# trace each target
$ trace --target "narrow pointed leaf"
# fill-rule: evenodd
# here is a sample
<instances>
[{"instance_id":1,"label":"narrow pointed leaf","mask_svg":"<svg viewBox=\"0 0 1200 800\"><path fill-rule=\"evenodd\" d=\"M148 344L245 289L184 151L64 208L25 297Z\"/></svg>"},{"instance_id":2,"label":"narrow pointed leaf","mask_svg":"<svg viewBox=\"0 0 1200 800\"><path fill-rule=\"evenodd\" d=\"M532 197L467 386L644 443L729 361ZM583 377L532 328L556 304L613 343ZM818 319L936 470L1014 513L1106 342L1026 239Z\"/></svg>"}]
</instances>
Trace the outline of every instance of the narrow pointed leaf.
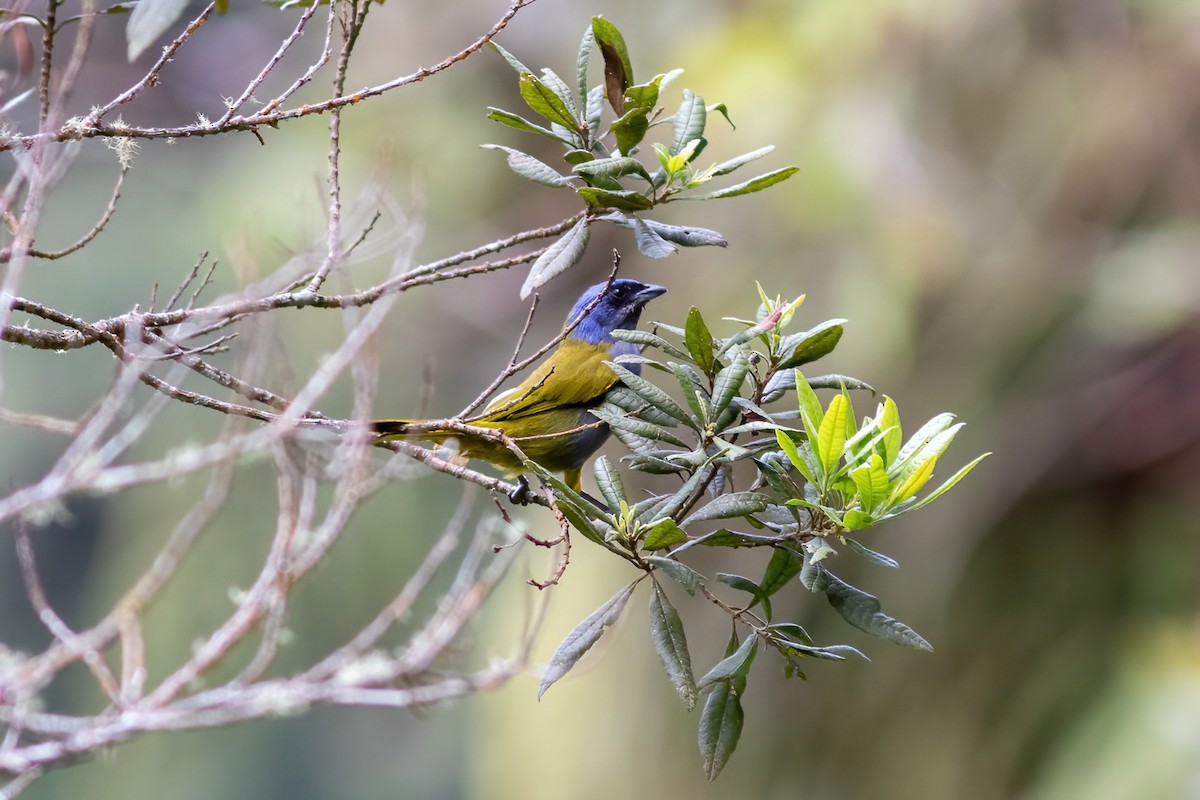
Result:
<instances>
[{"instance_id":1,"label":"narrow pointed leaf","mask_svg":"<svg viewBox=\"0 0 1200 800\"><path fill-rule=\"evenodd\" d=\"M127 53L128 59L131 63L157 40L183 13L187 5L187 0L143 0L134 7L126 26Z\"/></svg>"},{"instance_id":2,"label":"narrow pointed leaf","mask_svg":"<svg viewBox=\"0 0 1200 800\"><path fill-rule=\"evenodd\" d=\"M646 210L653 207L653 202L640 193L630 190L617 191L588 186L575 189L591 208L599 209L610 208L628 212L634 212Z\"/></svg>"},{"instance_id":3,"label":"narrow pointed leaf","mask_svg":"<svg viewBox=\"0 0 1200 800\"><path fill-rule=\"evenodd\" d=\"M718 415L728 407L735 396L739 394L749 371L749 360L743 353L739 352L730 363L719 372L714 381L712 397L714 415Z\"/></svg>"},{"instance_id":4,"label":"narrow pointed leaf","mask_svg":"<svg viewBox=\"0 0 1200 800\"><path fill-rule=\"evenodd\" d=\"M614 338L641 346L646 346L659 349L671 356L677 358L688 358L687 354L674 345L657 335L648 331L615 329L612 333Z\"/></svg>"},{"instance_id":5,"label":"narrow pointed leaf","mask_svg":"<svg viewBox=\"0 0 1200 800\"><path fill-rule=\"evenodd\" d=\"M644 438L656 441L664 441L680 447L689 447L681 439L667 429L655 424L623 414L615 414L601 407L591 411L594 415L601 419L614 429L628 431Z\"/></svg>"},{"instance_id":6,"label":"narrow pointed leaf","mask_svg":"<svg viewBox=\"0 0 1200 800\"><path fill-rule=\"evenodd\" d=\"M534 157L509 147L492 144L483 144L483 148L504 151L507 155L507 164L516 174L543 185L558 188L569 186L572 178L561 174L548 165Z\"/></svg>"},{"instance_id":7,"label":"narrow pointed leaf","mask_svg":"<svg viewBox=\"0 0 1200 800\"><path fill-rule=\"evenodd\" d=\"M507 50L494 41L489 41L488 44L517 72L518 76L525 73L532 73L532 70L528 68Z\"/></svg>"},{"instance_id":8,"label":"narrow pointed leaf","mask_svg":"<svg viewBox=\"0 0 1200 800\"><path fill-rule=\"evenodd\" d=\"M844 396L836 395L831 401L818 430L819 455L825 475L830 475L835 472L844 452L846 433L845 422L848 411Z\"/></svg>"},{"instance_id":9,"label":"narrow pointed leaf","mask_svg":"<svg viewBox=\"0 0 1200 800\"><path fill-rule=\"evenodd\" d=\"M564 638L552 656L543 675L538 694L539 699L548 688L568 673L588 650L599 641L603 634L617 622L638 582L636 579L619 591L584 620Z\"/></svg>"},{"instance_id":10,"label":"narrow pointed leaf","mask_svg":"<svg viewBox=\"0 0 1200 800\"><path fill-rule=\"evenodd\" d=\"M889 397L885 396L878 416L880 428L886 431L880 445L883 451L883 456L886 467L890 467L898 455L903 440L901 424L897 407L894 401Z\"/></svg>"},{"instance_id":11,"label":"narrow pointed leaf","mask_svg":"<svg viewBox=\"0 0 1200 800\"><path fill-rule=\"evenodd\" d=\"M846 583L825 570L822 577L824 584L822 588L831 604L847 622L869 634L902 645L929 652L933 651L933 647L910 627L884 613L877 598Z\"/></svg>"},{"instance_id":12,"label":"narrow pointed leaf","mask_svg":"<svg viewBox=\"0 0 1200 800\"><path fill-rule=\"evenodd\" d=\"M878 565L893 568L899 568L899 562L883 554L870 549L853 539L848 537L842 537L850 549L867 560Z\"/></svg>"},{"instance_id":13,"label":"narrow pointed leaf","mask_svg":"<svg viewBox=\"0 0 1200 800\"><path fill-rule=\"evenodd\" d=\"M736 518L765 511L770 504L768 496L755 492L746 491L721 495L692 513L681 524L685 528L692 523L707 520Z\"/></svg>"},{"instance_id":14,"label":"narrow pointed leaf","mask_svg":"<svg viewBox=\"0 0 1200 800\"><path fill-rule=\"evenodd\" d=\"M781 368L797 367L817 360L832 352L843 336L845 319L827 321L803 333L785 337L781 343L781 351L786 354Z\"/></svg>"},{"instance_id":15,"label":"narrow pointed leaf","mask_svg":"<svg viewBox=\"0 0 1200 800\"><path fill-rule=\"evenodd\" d=\"M605 66L605 87L610 104L618 115L623 114L624 104L624 94L627 88L633 84L633 71L624 39L615 25L601 17L593 17L592 28L595 39L601 51Z\"/></svg>"},{"instance_id":16,"label":"narrow pointed leaf","mask_svg":"<svg viewBox=\"0 0 1200 800\"><path fill-rule=\"evenodd\" d=\"M589 220L584 216L559 239L549 246L545 252L536 259L521 290L521 298L526 299L532 292L575 264L583 257L589 238Z\"/></svg>"},{"instance_id":17,"label":"narrow pointed leaf","mask_svg":"<svg viewBox=\"0 0 1200 800\"><path fill-rule=\"evenodd\" d=\"M645 110L638 108L632 108L625 112L612 126L612 131L616 139L618 151L626 155L631 154L644 138L649 128L649 117Z\"/></svg>"},{"instance_id":18,"label":"narrow pointed leaf","mask_svg":"<svg viewBox=\"0 0 1200 800\"><path fill-rule=\"evenodd\" d=\"M899 470L904 468L909 460L913 458L931 439L949 428L953 423L954 415L949 413L941 413L932 418L913 434L899 450L894 460L889 466L889 475L899 474Z\"/></svg>"},{"instance_id":19,"label":"narrow pointed leaf","mask_svg":"<svg viewBox=\"0 0 1200 800\"><path fill-rule=\"evenodd\" d=\"M572 115L564 100L560 97L540 79L530 73L522 73L519 83L520 94L532 110L552 123L557 123L570 130L574 130L579 127L579 123Z\"/></svg>"},{"instance_id":20,"label":"narrow pointed leaf","mask_svg":"<svg viewBox=\"0 0 1200 800\"><path fill-rule=\"evenodd\" d=\"M644 255L651 258L664 258L676 253L678 249L662 237L644 221L636 217L632 218L635 241L639 251Z\"/></svg>"},{"instance_id":21,"label":"narrow pointed leaf","mask_svg":"<svg viewBox=\"0 0 1200 800\"><path fill-rule=\"evenodd\" d=\"M768 145L717 165L710 170L710 174L716 177L728 174L743 166L768 154L775 149L775 145Z\"/></svg>"},{"instance_id":22,"label":"narrow pointed leaf","mask_svg":"<svg viewBox=\"0 0 1200 800\"><path fill-rule=\"evenodd\" d=\"M664 591L655 580L651 582L653 590L650 602L650 627L655 649L669 678L687 709L691 711L696 705L698 693L692 669L691 659L681 618Z\"/></svg>"},{"instance_id":23,"label":"narrow pointed leaf","mask_svg":"<svg viewBox=\"0 0 1200 800\"><path fill-rule=\"evenodd\" d=\"M716 246L725 247L729 244L719 232L695 226L678 226L666 224L652 220L643 220L644 224L657 235L671 243L686 247Z\"/></svg>"},{"instance_id":24,"label":"narrow pointed leaf","mask_svg":"<svg viewBox=\"0 0 1200 800\"><path fill-rule=\"evenodd\" d=\"M819 463L815 458L810 462L787 433L776 430L776 440L794 467L798 470L808 483L813 484L819 483L819 479L823 474L819 468Z\"/></svg>"},{"instance_id":25,"label":"narrow pointed leaf","mask_svg":"<svg viewBox=\"0 0 1200 800\"><path fill-rule=\"evenodd\" d=\"M714 340L698 308L692 306L689 310L685 326L685 344L694 361L705 374L712 375L714 363Z\"/></svg>"},{"instance_id":26,"label":"narrow pointed leaf","mask_svg":"<svg viewBox=\"0 0 1200 800\"><path fill-rule=\"evenodd\" d=\"M670 154L676 155L683 151L689 143L702 137L706 124L706 111L703 98L688 89L684 89L682 93L682 102L674 117L672 141L670 147Z\"/></svg>"},{"instance_id":27,"label":"narrow pointed leaf","mask_svg":"<svg viewBox=\"0 0 1200 800\"><path fill-rule=\"evenodd\" d=\"M984 453L973 460L962 468L953 476L928 495L912 506L908 510L912 511L922 507L933 501L951 488L964 478L971 471L985 458L992 453Z\"/></svg>"},{"instance_id":28,"label":"narrow pointed leaf","mask_svg":"<svg viewBox=\"0 0 1200 800\"><path fill-rule=\"evenodd\" d=\"M772 556L766 568L762 579L759 584L764 595L770 596L782 588L798 574L803 567L804 559L787 549L780 547L773 550Z\"/></svg>"},{"instance_id":29,"label":"narrow pointed leaf","mask_svg":"<svg viewBox=\"0 0 1200 800\"><path fill-rule=\"evenodd\" d=\"M703 579L702 575L684 564L676 560L659 556L650 556L645 559L656 567L664 574L683 587L689 595L694 595L696 590Z\"/></svg>"},{"instance_id":30,"label":"narrow pointed leaf","mask_svg":"<svg viewBox=\"0 0 1200 800\"><path fill-rule=\"evenodd\" d=\"M760 191L787 179L799 171L799 167L789 166L757 177L742 183L702 195L680 195L676 199L685 200L695 200L699 201L725 198L743 195Z\"/></svg>"},{"instance_id":31,"label":"narrow pointed leaf","mask_svg":"<svg viewBox=\"0 0 1200 800\"><path fill-rule=\"evenodd\" d=\"M732 755L740 738L744 720L744 713L740 703L739 693L729 680L716 684L706 700L702 714L699 733L699 746L703 761L704 773L710 782L716 779Z\"/></svg>"},{"instance_id":32,"label":"narrow pointed leaf","mask_svg":"<svg viewBox=\"0 0 1200 800\"><path fill-rule=\"evenodd\" d=\"M749 635L738 647L710 669L697 683L698 688L702 689L710 685L725 681L744 673L757 650L757 636Z\"/></svg>"},{"instance_id":33,"label":"narrow pointed leaf","mask_svg":"<svg viewBox=\"0 0 1200 800\"><path fill-rule=\"evenodd\" d=\"M492 107L488 107L488 119L525 132L535 133L546 137L564 145L571 145L569 139L559 135L549 129L533 123L514 113Z\"/></svg>"},{"instance_id":34,"label":"narrow pointed leaf","mask_svg":"<svg viewBox=\"0 0 1200 800\"><path fill-rule=\"evenodd\" d=\"M572 171L589 179L599 179L614 180L629 175L637 175L649 181L650 177L645 168L637 159L629 157L616 157L597 159L576 165Z\"/></svg>"},{"instance_id":35,"label":"narrow pointed leaf","mask_svg":"<svg viewBox=\"0 0 1200 800\"><path fill-rule=\"evenodd\" d=\"M692 428L696 428L696 424L691 418L667 393L651 382L627 369L619 364L611 362L605 362L611 367L625 385L655 408Z\"/></svg>"},{"instance_id":36,"label":"narrow pointed leaf","mask_svg":"<svg viewBox=\"0 0 1200 800\"><path fill-rule=\"evenodd\" d=\"M652 526L642 542L642 549L649 551L655 551L669 548L687 541L687 534L671 519L664 519Z\"/></svg>"},{"instance_id":37,"label":"narrow pointed leaf","mask_svg":"<svg viewBox=\"0 0 1200 800\"><path fill-rule=\"evenodd\" d=\"M586 107L590 106L588 99L589 94L588 83L588 73L592 51L595 43L595 35L592 27L589 23L581 40L576 63L578 89L581 104Z\"/></svg>"},{"instance_id":38,"label":"narrow pointed leaf","mask_svg":"<svg viewBox=\"0 0 1200 800\"><path fill-rule=\"evenodd\" d=\"M626 499L625 490L619 474L605 455L601 455L593 462L593 472L598 487L610 510L615 514Z\"/></svg>"},{"instance_id":39,"label":"narrow pointed leaf","mask_svg":"<svg viewBox=\"0 0 1200 800\"><path fill-rule=\"evenodd\" d=\"M570 118L573 122L569 127L575 130L579 129L579 123L582 119L579 106L575 104L574 94L566 82L551 69L545 68L541 72L540 80L548 88L562 101L569 113Z\"/></svg>"}]
</instances>

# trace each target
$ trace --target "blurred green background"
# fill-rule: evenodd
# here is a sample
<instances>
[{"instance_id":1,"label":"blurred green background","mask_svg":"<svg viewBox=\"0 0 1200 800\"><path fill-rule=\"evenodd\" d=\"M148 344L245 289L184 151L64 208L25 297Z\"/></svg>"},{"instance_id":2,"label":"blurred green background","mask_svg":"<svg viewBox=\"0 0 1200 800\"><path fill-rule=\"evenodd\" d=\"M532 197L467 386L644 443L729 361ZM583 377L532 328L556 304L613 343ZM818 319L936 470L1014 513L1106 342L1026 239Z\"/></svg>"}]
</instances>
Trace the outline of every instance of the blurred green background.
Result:
<instances>
[{"instance_id":1,"label":"blurred green background","mask_svg":"<svg viewBox=\"0 0 1200 800\"><path fill-rule=\"evenodd\" d=\"M648 262L620 232L593 238L588 261L548 287L535 337L548 338L579 289L606 273L612 245L625 251L624 273L670 287L646 316L677 323L694 304L710 319L753 314L756 279L773 294L808 293L801 320L849 317L845 339L821 368L856 375L896 398L909 426L948 409L968 424L945 460L944 475L980 451L995 451L954 493L868 539L903 565L897 572L844 560L838 569L935 644L930 656L862 636L798 584L776 600L777 617L800 620L819 642L851 642L873 660L813 665L807 682L787 682L768 658L755 665L741 747L716 785L705 783L695 742L698 717L682 709L651 650L642 595L600 654L535 702L535 676L452 706L413 713L336 709L220 730L146 737L35 783L27 798L548 798L552 797L1059 798L1196 797L1200 789L1200 7L1190 0L864 0L854 3L759 0L563 3L538 0L499 39L526 63L572 74L578 40L592 14L608 15L625 33L639 81L681 65L683 86L728 105L737 130L713 120L707 161L775 143L763 170L796 163L801 173L762 195L668 209L659 218L721 229L731 246ZM89 318L119 312L178 282L203 250L220 259L218 289L267 273L321 234L325 120L319 117L244 137L144 143L110 229L77 257L31 267L21 294ZM418 259L436 258L566 216L565 195L521 181L479 143L497 142L552 157L541 143L484 120L486 105L519 109L513 72L494 54L482 53L439 77L347 110L343 129L347 196L380 178L426 228ZM517 299L523 269L417 291L401 298L385 329L379 414L414 414L426 369L432 374L434 413L461 408L506 360L527 310ZM313 581L296 592L286 664L305 664L352 633L400 584L453 511L463 487L436 474L393 486L369 502ZM93 622L146 563L202 484L188 480L107 499L79 497L36 541L52 599L75 627ZM228 508L147 620L152 679L230 612L229 589L249 582L272 534L273 493L265 464L241 468ZM296 14L247 5L209 23L125 120L159 125L216 115L274 49ZM487 29L503 4L465 0L444 7L394 0L374 11L349 86L369 85L438 61ZM94 348L58 356L6 349L4 407L64 415L83 413L113 374L111 358ZM108 197L115 157L93 140L51 202L38 241L60 247L86 230ZM543 662L563 634L631 577L627 569L578 544L534 657ZM551 570L544 552L522 561L471 634L465 664L511 651L535 591L521 582ZM284 391L339 342L340 318L307 311L279 321L273 387ZM96 61L74 101L79 112L137 80L147 63L125 64L121 17L99 22ZM4 428L0 478L16 486L42 475L66 442L51 434ZM0 640L30 650L46 641L28 612L8 547L0 549ZM140 453L212 438L222 420L191 407L166 413ZM699 671L719 659L728 630L706 608L678 597ZM82 669L52 687L51 705L95 711Z\"/></svg>"}]
</instances>

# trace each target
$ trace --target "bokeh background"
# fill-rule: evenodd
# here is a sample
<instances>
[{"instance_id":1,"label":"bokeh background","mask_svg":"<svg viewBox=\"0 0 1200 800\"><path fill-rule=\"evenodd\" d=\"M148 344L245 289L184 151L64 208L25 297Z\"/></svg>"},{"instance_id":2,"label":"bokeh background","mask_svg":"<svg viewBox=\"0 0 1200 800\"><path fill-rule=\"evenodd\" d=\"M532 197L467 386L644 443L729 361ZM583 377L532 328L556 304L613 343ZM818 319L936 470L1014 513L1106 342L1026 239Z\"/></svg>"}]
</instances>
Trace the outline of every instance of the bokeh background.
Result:
<instances>
[{"instance_id":1,"label":"bokeh background","mask_svg":"<svg viewBox=\"0 0 1200 800\"><path fill-rule=\"evenodd\" d=\"M647 636L643 596L597 657L535 702L536 677L521 676L497 692L417 713L332 709L222 730L148 737L35 783L28 798L540 798L544 797L1101 798L1200 797L1200 7L1190 0L864 0L854 3L759 0L536 2L499 39L526 63L572 74L577 42L591 14L605 14L625 32L639 80L681 65L683 86L728 105L737 130L713 120L707 157L718 160L773 142L763 169L799 164L799 175L762 195L670 209L657 216L721 229L731 246L648 262L619 233L594 239L588 261L550 286L534 336L548 337L580 288L604 275L613 244L626 251L625 273L669 286L648 317L678 322L694 304L710 318L753 314L755 279L777 294L808 293L803 319L849 318L845 339L823 367L861 377L896 398L910 426L946 409L968 422L942 469L995 452L956 492L869 539L903 565L896 572L843 560L838 569L935 644L930 656L862 636L798 585L778 596L776 615L801 621L818 641L854 643L873 661L813 665L806 682L786 681L768 658L755 665L741 746L717 784L705 783L695 742L698 713L685 713L662 673ZM117 313L176 283L203 250L221 259L216 288L230 288L304 249L321 231L325 120L313 118L253 137L144 144L110 229L77 257L31 268L22 293L88 318ZM418 257L426 261L564 216L564 195L520 181L483 142L554 152L484 118L486 105L520 108L511 69L486 52L437 78L348 110L345 121L346 194L380 178L426 228ZM386 329L380 414L412 414L428 382L434 411L460 408L507 358L524 317L519 270L435 287L402 299ZM344 637L393 591L455 508L462 486L433 474L375 497L292 608L290 663L305 663ZM80 498L36 540L52 598L72 625L87 625L141 569L198 488L186 481L109 498ZM162 669L229 612L229 590L249 580L273 527L269 471L248 464L223 515L147 622L154 667ZM218 113L289 29L294 14L244 3L212 22L167 71L165 83L124 113L130 122L165 124ZM394 0L375 10L350 85L368 85L437 61L483 32L503 7L493 0L434 4ZM113 372L110 357L94 349L58 355L6 350L4 407L70 416L84 411ZM101 142L89 142L46 212L46 244L71 242L106 202L116 164ZM557 590L536 659L630 576L583 544ZM550 563L537 554L520 564L465 644L466 662L508 652L529 612L531 590L520 579L545 575ZM132 83L149 63L126 64L121 16L98 24L96 58L75 101L79 111ZM278 328L277 389L336 345L341 320L311 312ZM66 442L49 434L8 427L0 431L0 480L15 486L41 476ZM28 612L7 545L0 549L0 640L29 649L45 641ZM168 412L145 445L146 451L213 436L221 423L190 407ZM700 671L719 658L728 630L701 605L679 600ZM53 688L52 703L76 704L88 682L81 670Z\"/></svg>"}]
</instances>

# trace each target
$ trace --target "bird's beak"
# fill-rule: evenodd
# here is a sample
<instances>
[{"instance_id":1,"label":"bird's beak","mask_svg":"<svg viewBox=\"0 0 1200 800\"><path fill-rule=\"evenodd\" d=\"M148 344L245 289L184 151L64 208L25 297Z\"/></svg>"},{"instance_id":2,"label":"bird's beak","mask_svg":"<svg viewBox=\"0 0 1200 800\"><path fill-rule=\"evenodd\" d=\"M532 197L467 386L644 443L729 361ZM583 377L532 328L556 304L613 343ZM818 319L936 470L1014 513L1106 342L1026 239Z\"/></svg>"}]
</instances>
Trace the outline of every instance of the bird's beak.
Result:
<instances>
[{"instance_id":1,"label":"bird's beak","mask_svg":"<svg viewBox=\"0 0 1200 800\"><path fill-rule=\"evenodd\" d=\"M643 306L651 300L666 293L667 289L665 287L657 285L646 285L636 293L635 299L639 307Z\"/></svg>"}]
</instances>

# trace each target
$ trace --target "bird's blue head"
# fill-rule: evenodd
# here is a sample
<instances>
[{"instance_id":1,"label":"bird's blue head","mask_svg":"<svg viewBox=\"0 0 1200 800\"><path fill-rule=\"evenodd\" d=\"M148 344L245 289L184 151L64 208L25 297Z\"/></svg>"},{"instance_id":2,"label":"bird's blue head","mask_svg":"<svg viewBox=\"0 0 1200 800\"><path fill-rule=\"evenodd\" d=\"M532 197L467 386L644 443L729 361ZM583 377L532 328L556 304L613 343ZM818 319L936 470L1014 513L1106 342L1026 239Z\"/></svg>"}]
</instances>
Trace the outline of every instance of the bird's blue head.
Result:
<instances>
[{"instance_id":1,"label":"bird's blue head","mask_svg":"<svg viewBox=\"0 0 1200 800\"><path fill-rule=\"evenodd\" d=\"M591 287L583 293L567 317L568 326L582 314L586 314L569 336L593 344L614 342L611 332L616 329L632 329L637 325L642 308L652 299L663 294L668 290L661 286L645 284L635 280L622 278L615 280L610 284L602 283Z\"/></svg>"}]
</instances>

